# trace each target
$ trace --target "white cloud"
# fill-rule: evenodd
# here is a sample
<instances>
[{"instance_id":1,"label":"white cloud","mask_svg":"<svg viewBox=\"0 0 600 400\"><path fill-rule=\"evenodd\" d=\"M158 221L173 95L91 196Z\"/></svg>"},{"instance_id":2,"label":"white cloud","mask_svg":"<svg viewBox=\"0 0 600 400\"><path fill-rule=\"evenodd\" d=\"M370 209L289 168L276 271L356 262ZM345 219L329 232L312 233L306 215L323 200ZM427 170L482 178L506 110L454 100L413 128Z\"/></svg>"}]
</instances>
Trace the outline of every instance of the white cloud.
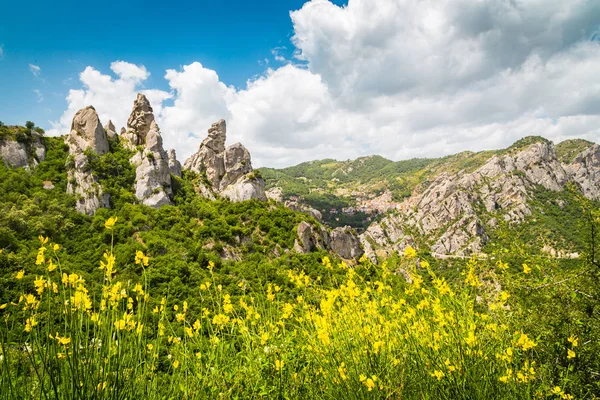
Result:
<instances>
[{"instance_id":1,"label":"white cloud","mask_svg":"<svg viewBox=\"0 0 600 400\"><path fill-rule=\"evenodd\" d=\"M166 146L175 147L182 160L196 150L212 121L227 118L229 142L241 141L250 149L255 165L283 166L318 158L331 157L341 159L376 153L394 159L444 155L460 151L504 147L523 136L537 134L559 141L572 137L582 137L597 141L600 133L600 86L596 76L600 66L600 42L591 39L597 30L600 17L600 2L547 0L512 1L498 0L350 0L346 7L338 7L326 0L313 0L290 14L294 29L294 58L303 64L292 64L276 47L271 54L286 64L276 69L267 69L263 76L248 81L245 88L237 90L222 83L216 73L196 62L165 74L172 92L149 91ZM119 61L110 65L117 79L89 67L79 76L85 88L71 91L68 97L69 108L55 127L68 127L75 110L89 104L96 106L104 123L109 115L116 124L124 124L137 91L149 75L145 67ZM173 97L173 104L161 108L163 100Z\"/></svg>"},{"instance_id":2,"label":"white cloud","mask_svg":"<svg viewBox=\"0 0 600 400\"><path fill-rule=\"evenodd\" d=\"M41 68L38 66L33 64L29 64L29 68L30 72L35 76L33 77L39 77L39 76L41 72Z\"/></svg>"},{"instance_id":3,"label":"white cloud","mask_svg":"<svg viewBox=\"0 0 600 400\"><path fill-rule=\"evenodd\" d=\"M48 130L48 135L61 135L69 133L70 128L73 117L78 110L92 104L98 113L102 123L106 124L110 118L118 129L124 126L130 113L138 91L144 93L148 98L153 106L155 112L159 114L162 110L162 104L166 99L171 98L171 94L167 92L153 89L149 90L141 90L141 83L150 76L145 67L119 61L111 63L111 69L117 77L103 74L94 68L89 66L80 74L79 79L83 85L83 89L71 89L67 96L68 107L58 121L51 121L52 129Z\"/></svg>"},{"instance_id":4,"label":"white cloud","mask_svg":"<svg viewBox=\"0 0 600 400\"><path fill-rule=\"evenodd\" d=\"M43 95L39 89L35 89L32 91L36 94L37 100L38 104L39 103L44 101L44 99Z\"/></svg>"}]
</instances>

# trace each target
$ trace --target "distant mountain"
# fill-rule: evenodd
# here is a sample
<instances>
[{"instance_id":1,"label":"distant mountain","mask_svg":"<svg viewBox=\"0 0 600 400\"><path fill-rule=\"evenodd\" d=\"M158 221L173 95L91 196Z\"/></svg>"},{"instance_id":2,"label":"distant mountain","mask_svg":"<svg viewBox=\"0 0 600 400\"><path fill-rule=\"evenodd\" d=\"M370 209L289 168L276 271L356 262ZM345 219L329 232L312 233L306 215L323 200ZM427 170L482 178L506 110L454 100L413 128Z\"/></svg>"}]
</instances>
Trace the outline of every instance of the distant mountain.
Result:
<instances>
[{"instance_id":1,"label":"distant mountain","mask_svg":"<svg viewBox=\"0 0 600 400\"><path fill-rule=\"evenodd\" d=\"M579 193L592 200L600 200L600 146L581 139L565 141L557 145L537 135L519 140L506 149L473 153L467 152L436 159L416 159L394 162L378 156L364 157L350 161L320 160L282 169L261 169L267 189L280 188L282 198L303 202L321 211L324 221L333 226L349 223L365 233L360 236L365 250L374 260L376 255L387 256L412 243L427 249L437 256L466 256L484 251L500 226L509 225L524 230L524 237L539 244L539 250L566 257L576 255L580 247L569 231L575 229L574 222L577 211L573 192L565 190L570 182Z\"/></svg>"}]
</instances>

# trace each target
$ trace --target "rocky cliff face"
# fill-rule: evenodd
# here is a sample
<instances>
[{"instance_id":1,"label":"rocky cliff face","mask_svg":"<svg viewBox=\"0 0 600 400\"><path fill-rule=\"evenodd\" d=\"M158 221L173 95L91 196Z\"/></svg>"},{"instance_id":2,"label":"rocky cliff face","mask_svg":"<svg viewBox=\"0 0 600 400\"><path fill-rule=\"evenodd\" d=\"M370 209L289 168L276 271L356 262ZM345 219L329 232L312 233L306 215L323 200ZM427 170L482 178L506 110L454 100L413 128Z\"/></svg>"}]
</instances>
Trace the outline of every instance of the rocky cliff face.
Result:
<instances>
[{"instance_id":1,"label":"rocky cliff face","mask_svg":"<svg viewBox=\"0 0 600 400\"><path fill-rule=\"evenodd\" d=\"M306 222L301 222L297 228L297 233L298 237L294 244L294 251L301 253L308 253L318 249L331 251L344 259L351 260L355 260L364 254L358 235L348 226L336 228L329 232L323 225L313 226Z\"/></svg>"},{"instance_id":2,"label":"rocky cliff face","mask_svg":"<svg viewBox=\"0 0 600 400\"><path fill-rule=\"evenodd\" d=\"M16 168L23 168L27 169L35 167L41 162L45 160L46 153L46 149L42 142L40 134L32 130L29 133L30 140L26 142L20 142L16 140L4 140L0 141L0 159L2 159L6 165Z\"/></svg>"},{"instance_id":3,"label":"rocky cliff face","mask_svg":"<svg viewBox=\"0 0 600 400\"><path fill-rule=\"evenodd\" d=\"M392 252L401 250L413 242L412 233L429 239L432 254L439 256L453 255L464 256L480 252L483 244L489 240L487 230L495 226L498 217L515 224L521 222L532 213L528 201L535 186L540 185L550 191L561 191L567 181L573 181L580 185L583 193L590 198L598 199L600 194L600 148L596 145L589 148L577 156L574 162L568 165L561 164L557 159L554 145L548 142L533 144L519 151L511 151L493 156L482 166L471 173L459 172L455 174L442 173L425 187L417 191L401 204L401 211L369 226L361 238L365 250L370 258L374 259L376 255L387 255Z\"/></svg>"},{"instance_id":4,"label":"rocky cliff face","mask_svg":"<svg viewBox=\"0 0 600 400\"><path fill-rule=\"evenodd\" d=\"M212 124L208 132L208 136L202 143L197 152L185 161L183 168L206 176L208 187L197 188L198 192L204 196L210 198L217 194L236 202L252 199L266 200L263 180L254 173L251 163L250 153L242 144L237 143L225 149L226 135L226 124L224 119Z\"/></svg>"},{"instance_id":5,"label":"rocky cliff face","mask_svg":"<svg viewBox=\"0 0 600 400\"><path fill-rule=\"evenodd\" d=\"M143 203L152 207L158 207L171 203L169 196L171 195L171 183L169 163L169 158L163 147L162 139L159 128L154 119L153 111L147 98L142 94L138 94L134 104L132 112L128 120L126 132L121 135L123 144L127 147L136 151L135 155L130 160L136 169L135 197Z\"/></svg>"},{"instance_id":6,"label":"rocky cliff face","mask_svg":"<svg viewBox=\"0 0 600 400\"><path fill-rule=\"evenodd\" d=\"M69 148L70 158L67 162L68 171L67 176L68 181L66 193L75 195L77 199L76 208L79 212L90 215L94 214L99 207L109 207L109 196L103 193L102 188L93 174L87 156L83 153L87 150L102 155L109 151L108 139L95 110L91 105L78 111L75 115L72 123L71 130L65 141Z\"/></svg>"}]
</instances>

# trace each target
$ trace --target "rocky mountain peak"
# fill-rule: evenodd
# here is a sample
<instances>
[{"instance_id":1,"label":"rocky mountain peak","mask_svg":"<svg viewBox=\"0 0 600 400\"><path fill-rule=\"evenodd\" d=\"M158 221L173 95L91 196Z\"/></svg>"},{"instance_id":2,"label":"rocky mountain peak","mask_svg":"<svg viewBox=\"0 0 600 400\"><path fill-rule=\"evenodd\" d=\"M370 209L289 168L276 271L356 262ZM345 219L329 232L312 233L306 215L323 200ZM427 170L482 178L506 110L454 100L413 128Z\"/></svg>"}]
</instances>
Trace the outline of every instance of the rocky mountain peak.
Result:
<instances>
[{"instance_id":1,"label":"rocky mountain peak","mask_svg":"<svg viewBox=\"0 0 600 400\"><path fill-rule=\"evenodd\" d=\"M134 103L132 112L127 123L128 131L123 135L126 146L137 151L130 161L136 168L135 196L143 203L152 207L159 207L170 203L171 185L169 162L169 157L164 149L159 127L154 118L153 110L148 100L143 94L139 93Z\"/></svg>"},{"instance_id":2,"label":"rocky mountain peak","mask_svg":"<svg viewBox=\"0 0 600 400\"><path fill-rule=\"evenodd\" d=\"M182 167L179 161L178 161L176 157L176 153L175 149L170 149L168 153L168 157L169 167L170 173L175 176L180 177L182 176Z\"/></svg>"},{"instance_id":3,"label":"rocky mountain peak","mask_svg":"<svg viewBox=\"0 0 600 400\"><path fill-rule=\"evenodd\" d=\"M118 137L116 131L116 129L114 125L110 119L106 125L105 125L104 129L108 138L110 139L114 139Z\"/></svg>"},{"instance_id":4,"label":"rocky mountain peak","mask_svg":"<svg viewBox=\"0 0 600 400\"><path fill-rule=\"evenodd\" d=\"M400 214L386 216L382 221L373 223L362 236L363 246L372 260L375 254L382 255L401 250L414 241L407 231L416 232L429 239L432 254L441 257L450 255L463 256L480 252L483 246L489 239L487 230L492 229L500 218L511 223L521 223L532 213L529 203L532 193L538 185L550 191L561 191L566 183L570 181L577 183L586 197L594 199L600 198L600 147L596 145L588 148L579 154L571 164L565 165L558 160L555 146L550 141L526 138L512 146L491 156L483 165L472 172L460 171L455 173L441 172L425 186L416 191L400 205Z\"/></svg>"},{"instance_id":5,"label":"rocky mountain peak","mask_svg":"<svg viewBox=\"0 0 600 400\"><path fill-rule=\"evenodd\" d=\"M206 193L206 189L235 201L240 201L257 198L265 201L264 181L253 173L249 151L239 142L225 149L226 135L226 121L222 119L217 122L213 123L209 129L207 138L203 140L197 152L185 161L184 168L205 175L211 187L202 189L202 194Z\"/></svg>"},{"instance_id":6,"label":"rocky mountain peak","mask_svg":"<svg viewBox=\"0 0 600 400\"><path fill-rule=\"evenodd\" d=\"M70 132L65 141L69 147L69 151L72 162L67 161L68 175L67 193L75 195L77 199L76 210L82 213L90 215L94 214L99 207L109 207L109 196L104 194L101 186L95 177L89 165L89 161L84 151L90 150L101 156L109 151L107 134L101 124L96 110L91 105L78 111L73 118Z\"/></svg>"},{"instance_id":7,"label":"rocky mountain peak","mask_svg":"<svg viewBox=\"0 0 600 400\"><path fill-rule=\"evenodd\" d=\"M127 122L127 131L135 134L129 138L133 145L143 145L146 141L146 137L148 133L152 128L152 124L154 122L154 117L153 110L146 96L139 92L135 101L134 102L133 108Z\"/></svg>"},{"instance_id":8,"label":"rocky mountain peak","mask_svg":"<svg viewBox=\"0 0 600 400\"><path fill-rule=\"evenodd\" d=\"M109 147L106 133L100 122L97 112L93 106L87 106L76 113L73 119L68 140L71 145L83 151L89 148L98 154L102 155L109 151Z\"/></svg>"}]
</instances>

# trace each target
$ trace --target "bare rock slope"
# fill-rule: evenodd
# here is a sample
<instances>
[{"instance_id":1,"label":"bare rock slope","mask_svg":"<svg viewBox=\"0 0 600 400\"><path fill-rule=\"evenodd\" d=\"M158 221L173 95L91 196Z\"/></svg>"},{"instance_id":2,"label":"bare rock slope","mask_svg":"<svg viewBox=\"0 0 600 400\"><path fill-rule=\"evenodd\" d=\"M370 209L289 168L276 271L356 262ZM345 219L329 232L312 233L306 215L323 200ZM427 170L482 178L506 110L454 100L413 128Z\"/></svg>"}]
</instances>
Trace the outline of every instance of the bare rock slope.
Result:
<instances>
[{"instance_id":1,"label":"bare rock slope","mask_svg":"<svg viewBox=\"0 0 600 400\"><path fill-rule=\"evenodd\" d=\"M528 201L537 184L550 191L561 191L566 183L570 181L577 183L586 197L593 199L600 199L600 147L595 144L577 155L572 163L566 165L557 160L555 145L550 142L539 142L517 150L510 150L494 155L473 172L442 173L403 202L400 211L372 224L361 236L361 241L368 256L375 261L377 255L384 256L403 249L412 243L414 234L428 239L433 255L442 257L447 255L464 256L480 252L483 246L489 239L487 231L497 223L497 217L513 223L519 223L532 213Z\"/></svg>"}]
</instances>

